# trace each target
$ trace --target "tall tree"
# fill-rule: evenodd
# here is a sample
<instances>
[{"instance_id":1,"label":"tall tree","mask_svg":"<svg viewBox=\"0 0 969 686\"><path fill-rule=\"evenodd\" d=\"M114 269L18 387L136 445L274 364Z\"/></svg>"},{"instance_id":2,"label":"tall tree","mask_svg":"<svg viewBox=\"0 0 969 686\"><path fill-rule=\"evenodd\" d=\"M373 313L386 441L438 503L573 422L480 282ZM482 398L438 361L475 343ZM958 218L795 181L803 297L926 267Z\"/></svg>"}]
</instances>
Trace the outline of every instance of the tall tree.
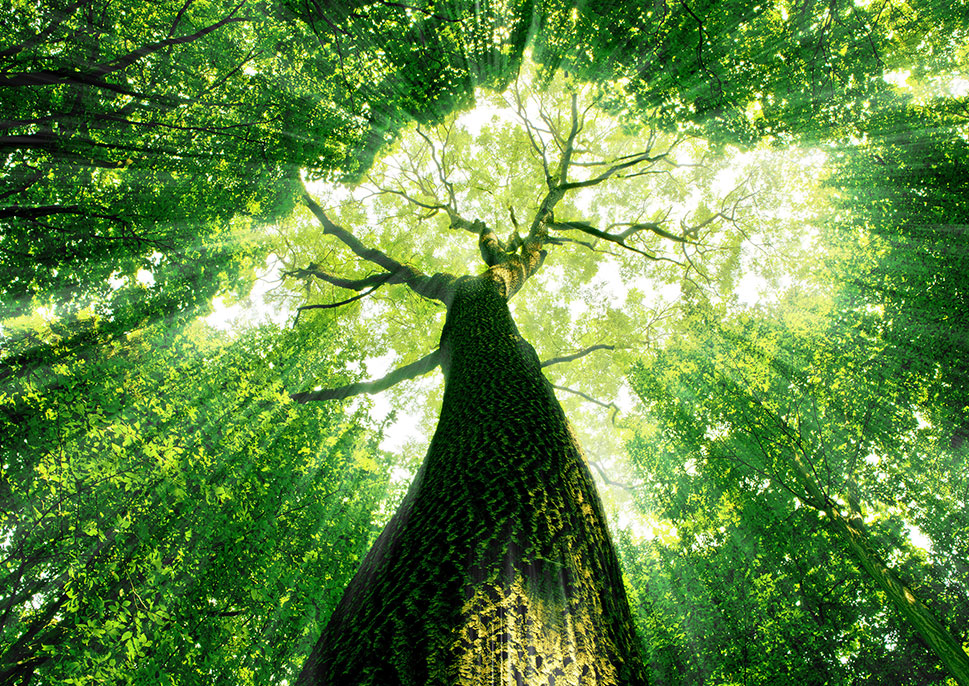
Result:
<instances>
[{"instance_id":1,"label":"tall tree","mask_svg":"<svg viewBox=\"0 0 969 686\"><path fill-rule=\"evenodd\" d=\"M589 91L562 80L538 99L521 80L510 97L504 115L518 117L517 125L496 125L475 140L459 123L448 121L432 133L418 128L413 139L418 149L402 149L391 158L407 172L396 176L373 174L365 186L393 217L432 220L443 230L474 236L485 270L477 275L427 274L359 240L308 194L304 200L322 230L318 250L330 245L329 265L346 264L333 240L374 272L362 275L336 273L322 260L289 271L300 282L356 290L359 296L304 306L300 316L353 301L391 283L447 307L438 349L373 383L295 393L298 401L320 401L383 388L441 365L446 381L440 417L426 457L405 498L346 591L307 662L300 684L473 684L490 682L644 684L648 677L604 515L586 462L533 347L522 338L506 305L540 270L550 250L572 249L573 268L581 269L582 255L615 248L645 262L678 264L699 279L710 266L694 254L721 225L731 226L730 204L695 224L634 215L598 229L598 211L585 213L565 199L587 189L675 178L677 138L630 133L594 108ZM460 151L496 155L496 145L515 151L520 169L477 168ZM491 226L507 215L517 228L502 241ZM426 232L401 235L397 249L428 239ZM342 213L345 218L364 215L357 203ZM645 148L630 151L628 144L638 140ZM488 173L506 177L489 183Z\"/></svg>"}]
</instances>

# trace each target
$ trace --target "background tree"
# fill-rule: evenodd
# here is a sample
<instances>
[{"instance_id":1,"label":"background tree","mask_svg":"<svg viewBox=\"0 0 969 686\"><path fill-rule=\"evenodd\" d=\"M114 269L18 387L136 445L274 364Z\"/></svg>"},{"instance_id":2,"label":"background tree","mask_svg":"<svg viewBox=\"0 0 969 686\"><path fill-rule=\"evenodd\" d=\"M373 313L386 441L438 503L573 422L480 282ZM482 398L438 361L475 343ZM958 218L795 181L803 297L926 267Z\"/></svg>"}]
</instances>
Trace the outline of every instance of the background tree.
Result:
<instances>
[{"instance_id":1,"label":"background tree","mask_svg":"<svg viewBox=\"0 0 969 686\"><path fill-rule=\"evenodd\" d=\"M562 68L590 81L623 82L624 89L611 95L614 107L635 117L652 116L673 129L691 123L717 141L746 144L762 139L788 142L793 139L812 141L844 140L865 131L869 112L890 94L879 81L882 72L914 68L924 75L949 72L955 65L953 46L961 42L966 18L964 7L932 3L918 7L903 3L832 3L809 0L778 4L730 2L608 2L578 7L568 2L547 4L540 16L535 44L535 59L551 69Z\"/></svg>"},{"instance_id":2,"label":"background tree","mask_svg":"<svg viewBox=\"0 0 969 686\"><path fill-rule=\"evenodd\" d=\"M744 315L718 323L706 314L683 343L669 341L650 364L634 372L637 388L660 419L661 430L635 447L643 466L678 521L690 521L695 507L723 508L736 498L761 500L761 507L778 508L770 518L786 528L791 517L803 521L798 508L814 509L833 546L844 551L867 580L871 592L882 593L911 631L932 650L960 683L965 680L964 621L957 598L966 591L929 581L951 578L945 568L916 563L903 533L904 511L891 484L908 482L918 470L923 480L944 484L950 476L945 466L926 474L922 457L927 444L910 436L918 430L918 417L912 413L912 375L905 370L906 359L892 356L892 345L871 335L872 327L860 317L849 326L837 313L821 333L810 325L810 313L818 304L802 298L786 303L781 322ZM887 560L901 554L914 561L904 566L909 582ZM803 333L800 337L792 324L798 323Z\"/></svg>"},{"instance_id":3,"label":"background tree","mask_svg":"<svg viewBox=\"0 0 969 686\"><path fill-rule=\"evenodd\" d=\"M933 424L946 429L953 448L960 448L969 430L969 400L965 386L969 324L966 320L967 279L966 194L966 145L959 133L964 118L911 103L906 108L883 111L873 127L873 143L847 151L830 184L837 189L842 221L831 228L835 237L848 231L847 223L864 223L871 246L850 262L850 287L845 290L846 307L875 308L881 313L880 329L892 343L892 354L905 360L906 369L924 379L937 378L918 401L925 413L932 415Z\"/></svg>"},{"instance_id":4,"label":"background tree","mask_svg":"<svg viewBox=\"0 0 969 686\"><path fill-rule=\"evenodd\" d=\"M662 514L672 526L649 540L632 541L630 533L620 534L620 552L639 613L637 621L650 654L652 684L795 682L809 684L889 683L910 684L945 683L947 677L917 637L884 612L884 602L868 590L848 558L830 554L836 546L814 514L804 508L793 514L772 506L767 498L741 500L721 492L718 498L701 490L704 474L689 480L691 508L659 509L656 500L649 498L649 512Z\"/></svg>"},{"instance_id":5,"label":"background tree","mask_svg":"<svg viewBox=\"0 0 969 686\"><path fill-rule=\"evenodd\" d=\"M293 357L293 347L310 336L321 352L334 346L329 327L320 319L299 332L265 329L227 344L201 323L181 329L152 325L124 344L101 345L95 355L56 355L53 362L22 379L19 392L3 396L0 433L4 447L2 594L0 598L0 683L193 683L201 678L228 683L268 683L296 668L370 540L370 514L384 493L387 478L379 475L374 437L363 434L358 418L332 405L300 406L288 401L283 380L302 378L308 364ZM46 327L39 332L46 347L58 347L57 335Z\"/></svg>"}]
</instances>

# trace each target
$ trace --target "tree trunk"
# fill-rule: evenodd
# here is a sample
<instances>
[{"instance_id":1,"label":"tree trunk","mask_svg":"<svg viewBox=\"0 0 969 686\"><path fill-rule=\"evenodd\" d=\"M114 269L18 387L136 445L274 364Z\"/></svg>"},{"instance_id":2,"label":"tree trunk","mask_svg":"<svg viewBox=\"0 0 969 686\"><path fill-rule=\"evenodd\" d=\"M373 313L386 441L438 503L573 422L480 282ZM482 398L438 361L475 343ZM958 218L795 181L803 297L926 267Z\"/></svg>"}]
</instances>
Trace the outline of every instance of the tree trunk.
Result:
<instances>
[{"instance_id":1,"label":"tree trunk","mask_svg":"<svg viewBox=\"0 0 969 686\"><path fill-rule=\"evenodd\" d=\"M886 595L909 625L942 662L960 686L969 686L969 656L924 603L895 574L883 561L859 526L845 518L836 506L827 510L832 528L842 540L846 542L855 559L869 577Z\"/></svg>"},{"instance_id":2,"label":"tree trunk","mask_svg":"<svg viewBox=\"0 0 969 686\"><path fill-rule=\"evenodd\" d=\"M829 528L838 539L845 543L861 569L877 587L883 591L902 616L930 650L939 658L959 686L969 686L969 655L928 608L882 559L871 543L863 527L859 512L857 521L849 521L834 501L827 497L803 461L795 453L792 460L796 475L807 496L806 502L828 515L827 520Z\"/></svg>"},{"instance_id":3,"label":"tree trunk","mask_svg":"<svg viewBox=\"0 0 969 686\"><path fill-rule=\"evenodd\" d=\"M441 349L446 385L440 420L423 465L404 500L351 581L305 665L297 684L369 685L588 684L647 684L646 672L615 552L607 531L600 502L579 446L532 347L519 335L498 284L484 277L465 277L458 281L442 335Z\"/></svg>"}]
</instances>

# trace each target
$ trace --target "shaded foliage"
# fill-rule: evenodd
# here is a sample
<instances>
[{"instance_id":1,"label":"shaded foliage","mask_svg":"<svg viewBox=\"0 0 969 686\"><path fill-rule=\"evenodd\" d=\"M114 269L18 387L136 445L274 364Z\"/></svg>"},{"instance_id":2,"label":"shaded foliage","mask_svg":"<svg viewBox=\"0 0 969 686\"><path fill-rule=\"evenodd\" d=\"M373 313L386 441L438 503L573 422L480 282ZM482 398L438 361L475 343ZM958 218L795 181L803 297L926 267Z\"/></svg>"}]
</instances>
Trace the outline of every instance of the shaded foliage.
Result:
<instances>
[{"instance_id":1,"label":"shaded foliage","mask_svg":"<svg viewBox=\"0 0 969 686\"><path fill-rule=\"evenodd\" d=\"M946 484L964 470L961 459L924 461L941 448L926 441L911 408L919 379L905 370L907 358L894 356L890 343L871 335L871 326L843 312L812 311L810 299L785 303L779 318L753 313L711 319L702 312L686 337L669 341L633 373L633 381L656 422L631 445L631 455L645 477L644 505L677 526L674 543L660 546L661 554L685 557L696 574L713 555L726 565L700 582L710 589L732 574L751 575L751 583L765 575L782 584L772 602L779 602L803 624L785 645L788 649L816 633L837 639L824 650L792 653L774 668L800 665L818 675L821 668L802 661L814 656L837 683L931 683L944 681L946 674L925 650L922 635L893 609L837 524L846 517L871 547L870 556L890 560L895 573L924 600L958 639L969 630L962 600L965 591L948 556L927 558L909 543L905 520L913 516L905 501L932 502L927 493L899 492L913 481L948 492ZM702 636L744 637L742 625L723 631L696 629ZM729 622L730 608L717 601L714 616ZM755 654L768 652L769 637L760 637ZM965 508L947 500L957 521ZM811 592L811 569L821 576ZM823 592L823 603L807 594ZM770 678L802 680L791 675Z\"/></svg>"},{"instance_id":2,"label":"shaded foliage","mask_svg":"<svg viewBox=\"0 0 969 686\"><path fill-rule=\"evenodd\" d=\"M552 69L561 67L589 80L622 83L623 93L607 94L617 109L655 118L674 128L690 122L701 125L705 133L720 141L748 144L762 137L797 136L814 141L848 136L861 130L872 106L887 94L880 77L884 71L926 62L919 55L932 54L935 68L951 68L949 48L963 35L967 17L963 2L954 10L949 4L937 3L919 7L897 2L846 3L809 0L787 3L750 3L713 0L698 2L644 2L550 3L538 19L535 58ZM941 31L939 16L946 17Z\"/></svg>"},{"instance_id":3,"label":"shaded foliage","mask_svg":"<svg viewBox=\"0 0 969 686\"><path fill-rule=\"evenodd\" d=\"M0 439L5 449L0 495L3 515L0 682L27 683L33 674L44 683L197 683L201 678L210 683L265 683L295 669L370 541L370 513L383 494L384 477L377 476L375 440L337 406L298 406L289 401L282 382L296 377L330 378L327 370L294 361L293 348L313 335L320 355L333 346L323 326L296 334L267 329L226 344L198 323L187 329L157 325L141 330L126 342L100 346L93 354L58 356L0 394ZM56 333L45 331L46 346L58 346Z\"/></svg>"}]
</instances>

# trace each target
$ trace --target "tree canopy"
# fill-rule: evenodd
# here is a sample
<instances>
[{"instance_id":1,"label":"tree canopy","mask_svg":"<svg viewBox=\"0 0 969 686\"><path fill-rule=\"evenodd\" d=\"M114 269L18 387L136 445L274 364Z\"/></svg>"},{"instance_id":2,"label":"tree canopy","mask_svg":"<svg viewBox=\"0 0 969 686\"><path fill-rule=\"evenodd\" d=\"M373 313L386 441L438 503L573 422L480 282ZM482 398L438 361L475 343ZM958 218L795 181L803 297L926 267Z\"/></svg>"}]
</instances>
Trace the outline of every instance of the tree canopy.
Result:
<instances>
[{"instance_id":1,"label":"tree canopy","mask_svg":"<svg viewBox=\"0 0 969 686\"><path fill-rule=\"evenodd\" d=\"M969 329L966 227L967 9L965 3L838 2L396 2L67 0L39 4L11 0L0 8L0 590L0 683L292 683L356 568L416 473L440 407L439 344L450 277L500 270L515 323L535 350L580 438L604 500L652 683L969 684L969 522L966 509ZM211 315L217 299L249 311L251 323L226 327Z\"/></svg>"}]
</instances>

